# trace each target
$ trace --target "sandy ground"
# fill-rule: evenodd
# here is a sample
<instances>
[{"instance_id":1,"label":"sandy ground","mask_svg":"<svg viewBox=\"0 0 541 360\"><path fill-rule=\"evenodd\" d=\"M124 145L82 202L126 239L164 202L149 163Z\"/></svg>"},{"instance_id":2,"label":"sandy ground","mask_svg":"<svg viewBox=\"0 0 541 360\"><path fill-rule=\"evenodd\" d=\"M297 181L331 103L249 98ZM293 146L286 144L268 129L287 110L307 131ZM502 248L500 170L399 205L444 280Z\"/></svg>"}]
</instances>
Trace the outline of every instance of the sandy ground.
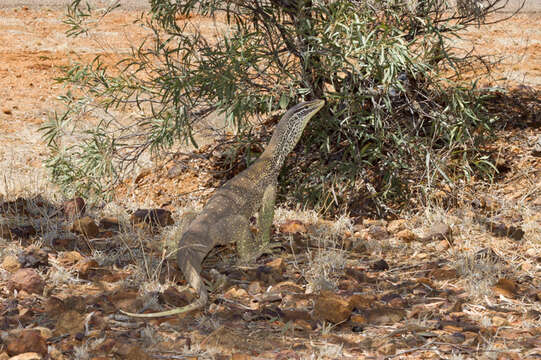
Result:
<instances>
[{"instance_id":1,"label":"sandy ground","mask_svg":"<svg viewBox=\"0 0 541 360\"><path fill-rule=\"evenodd\" d=\"M24 6L0 10L0 143L0 165L4 172L0 185L0 195L26 188L38 192L48 186L42 164L44 157L44 147L38 129L56 110L60 110L60 103L55 99L67 91L54 80L62 74L61 67L80 61L80 56L88 60L99 54L117 53L126 54L129 49L129 44L135 42L143 36L139 26L132 24L139 12L119 12L105 22L104 29L94 33L91 37L69 38L64 34L68 27L62 23L63 10L44 8L35 9Z\"/></svg>"}]
</instances>

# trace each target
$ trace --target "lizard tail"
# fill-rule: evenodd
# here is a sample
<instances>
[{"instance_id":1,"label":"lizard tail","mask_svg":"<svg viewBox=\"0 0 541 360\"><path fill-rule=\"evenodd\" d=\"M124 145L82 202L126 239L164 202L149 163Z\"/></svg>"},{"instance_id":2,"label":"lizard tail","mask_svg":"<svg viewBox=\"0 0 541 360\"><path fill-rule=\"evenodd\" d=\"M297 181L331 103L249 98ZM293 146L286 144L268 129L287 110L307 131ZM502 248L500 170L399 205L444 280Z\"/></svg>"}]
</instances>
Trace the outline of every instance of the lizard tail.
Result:
<instances>
[{"instance_id":1,"label":"lizard tail","mask_svg":"<svg viewBox=\"0 0 541 360\"><path fill-rule=\"evenodd\" d=\"M120 312L131 317L142 318L151 318L166 317L180 314L188 312L204 307L209 299L205 290L204 294L200 294L199 299L190 304L183 307L179 307L169 310L160 312L152 313L132 313L120 310Z\"/></svg>"},{"instance_id":2,"label":"lizard tail","mask_svg":"<svg viewBox=\"0 0 541 360\"><path fill-rule=\"evenodd\" d=\"M183 307L178 307L170 310L152 313L132 313L121 310L119 311L122 313L129 316L139 318L152 318L172 316L192 311L204 307L208 301L208 294L205 286L199 273L190 261L186 261L183 269L187 282L198 292L199 298L190 304Z\"/></svg>"}]
</instances>

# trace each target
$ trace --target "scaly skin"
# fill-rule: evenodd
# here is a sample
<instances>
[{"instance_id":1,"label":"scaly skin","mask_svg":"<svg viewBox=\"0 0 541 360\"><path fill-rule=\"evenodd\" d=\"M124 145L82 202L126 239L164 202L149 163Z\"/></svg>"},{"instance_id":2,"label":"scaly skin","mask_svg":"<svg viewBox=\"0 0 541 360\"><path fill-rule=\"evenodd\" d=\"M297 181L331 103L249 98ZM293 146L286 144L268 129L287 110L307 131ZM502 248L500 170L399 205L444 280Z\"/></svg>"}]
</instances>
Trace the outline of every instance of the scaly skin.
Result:
<instances>
[{"instance_id":1,"label":"scaly skin","mask_svg":"<svg viewBox=\"0 0 541 360\"><path fill-rule=\"evenodd\" d=\"M199 295L198 300L186 306L155 313L138 314L121 311L122 313L133 317L150 318L170 316L187 312L204 307L208 300L208 293L200 275L203 260L211 249L217 245L223 245L236 241L240 260L246 262L269 247L270 230L273 220L277 181L278 175L288 154L292 151L300 138L307 123L324 105L324 100L315 100L296 105L287 112L279 122L265 151L252 165L219 188L206 205L199 216L189 225L187 230L180 239L177 260L187 282ZM259 212L257 237L253 239L250 229L250 217Z\"/></svg>"}]
</instances>

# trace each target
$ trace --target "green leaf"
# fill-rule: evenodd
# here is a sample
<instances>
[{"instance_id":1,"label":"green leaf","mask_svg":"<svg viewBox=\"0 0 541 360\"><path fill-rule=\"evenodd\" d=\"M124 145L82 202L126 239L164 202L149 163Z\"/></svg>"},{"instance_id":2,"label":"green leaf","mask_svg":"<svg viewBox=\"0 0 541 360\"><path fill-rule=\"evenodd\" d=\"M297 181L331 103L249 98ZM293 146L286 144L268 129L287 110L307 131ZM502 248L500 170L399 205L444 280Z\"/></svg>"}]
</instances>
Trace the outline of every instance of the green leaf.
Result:
<instances>
[{"instance_id":1,"label":"green leaf","mask_svg":"<svg viewBox=\"0 0 541 360\"><path fill-rule=\"evenodd\" d=\"M279 105L281 109L285 110L287 107L289 103L289 97L284 93L283 93L280 98Z\"/></svg>"}]
</instances>

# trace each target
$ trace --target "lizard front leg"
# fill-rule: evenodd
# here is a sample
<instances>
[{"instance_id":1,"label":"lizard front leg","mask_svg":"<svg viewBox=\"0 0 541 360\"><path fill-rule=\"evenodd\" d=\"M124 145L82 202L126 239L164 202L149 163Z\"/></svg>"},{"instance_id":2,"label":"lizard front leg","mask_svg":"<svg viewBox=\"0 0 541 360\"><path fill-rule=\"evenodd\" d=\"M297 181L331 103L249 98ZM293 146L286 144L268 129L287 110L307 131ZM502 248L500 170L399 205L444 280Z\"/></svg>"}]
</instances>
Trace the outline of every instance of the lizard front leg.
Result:
<instances>
[{"instance_id":1,"label":"lizard front leg","mask_svg":"<svg viewBox=\"0 0 541 360\"><path fill-rule=\"evenodd\" d=\"M262 254L272 249L272 246L270 246L270 232L274 217L274 209L276 197L276 193L277 189L276 184L272 184L267 186L264 192L262 199L261 207L259 211L258 222L258 232L256 236L258 249L259 254Z\"/></svg>"},{"instance_id":2,"label":"lizard front leg","mask_svg":"<svg viewBox=\"0 0 541 360\"><path fill-rule=\"evenodd\" d=\"M272 251L273 246L270 246L270 229L273 222L274 214L274 209L276 194L276 184L271 184L266 187L263 194L261 204L259 211L257 226L257 231L255 238L250 231L239 235L237 239L237 248L239 253L239 257L242 263L247 263L252 261L261 255ZM249 223L247 223L248 229L249 231Z\"/></svg>"},{"instance_id":3,"label":"lizard front leg","mask_svg":"<svg viewBox=\"0 0 541 360\"><path fill-rule=\"evenodd\" d=\"M232 239L236 241L237 252L241 263L247 263L251 258L253 247L254 239L250 230L250 221L245 217L241 215L235 215L227 218L228 223L231 225L231 229L234 229L234 233L232 235Z\"/></svg>"}]
</instances>

